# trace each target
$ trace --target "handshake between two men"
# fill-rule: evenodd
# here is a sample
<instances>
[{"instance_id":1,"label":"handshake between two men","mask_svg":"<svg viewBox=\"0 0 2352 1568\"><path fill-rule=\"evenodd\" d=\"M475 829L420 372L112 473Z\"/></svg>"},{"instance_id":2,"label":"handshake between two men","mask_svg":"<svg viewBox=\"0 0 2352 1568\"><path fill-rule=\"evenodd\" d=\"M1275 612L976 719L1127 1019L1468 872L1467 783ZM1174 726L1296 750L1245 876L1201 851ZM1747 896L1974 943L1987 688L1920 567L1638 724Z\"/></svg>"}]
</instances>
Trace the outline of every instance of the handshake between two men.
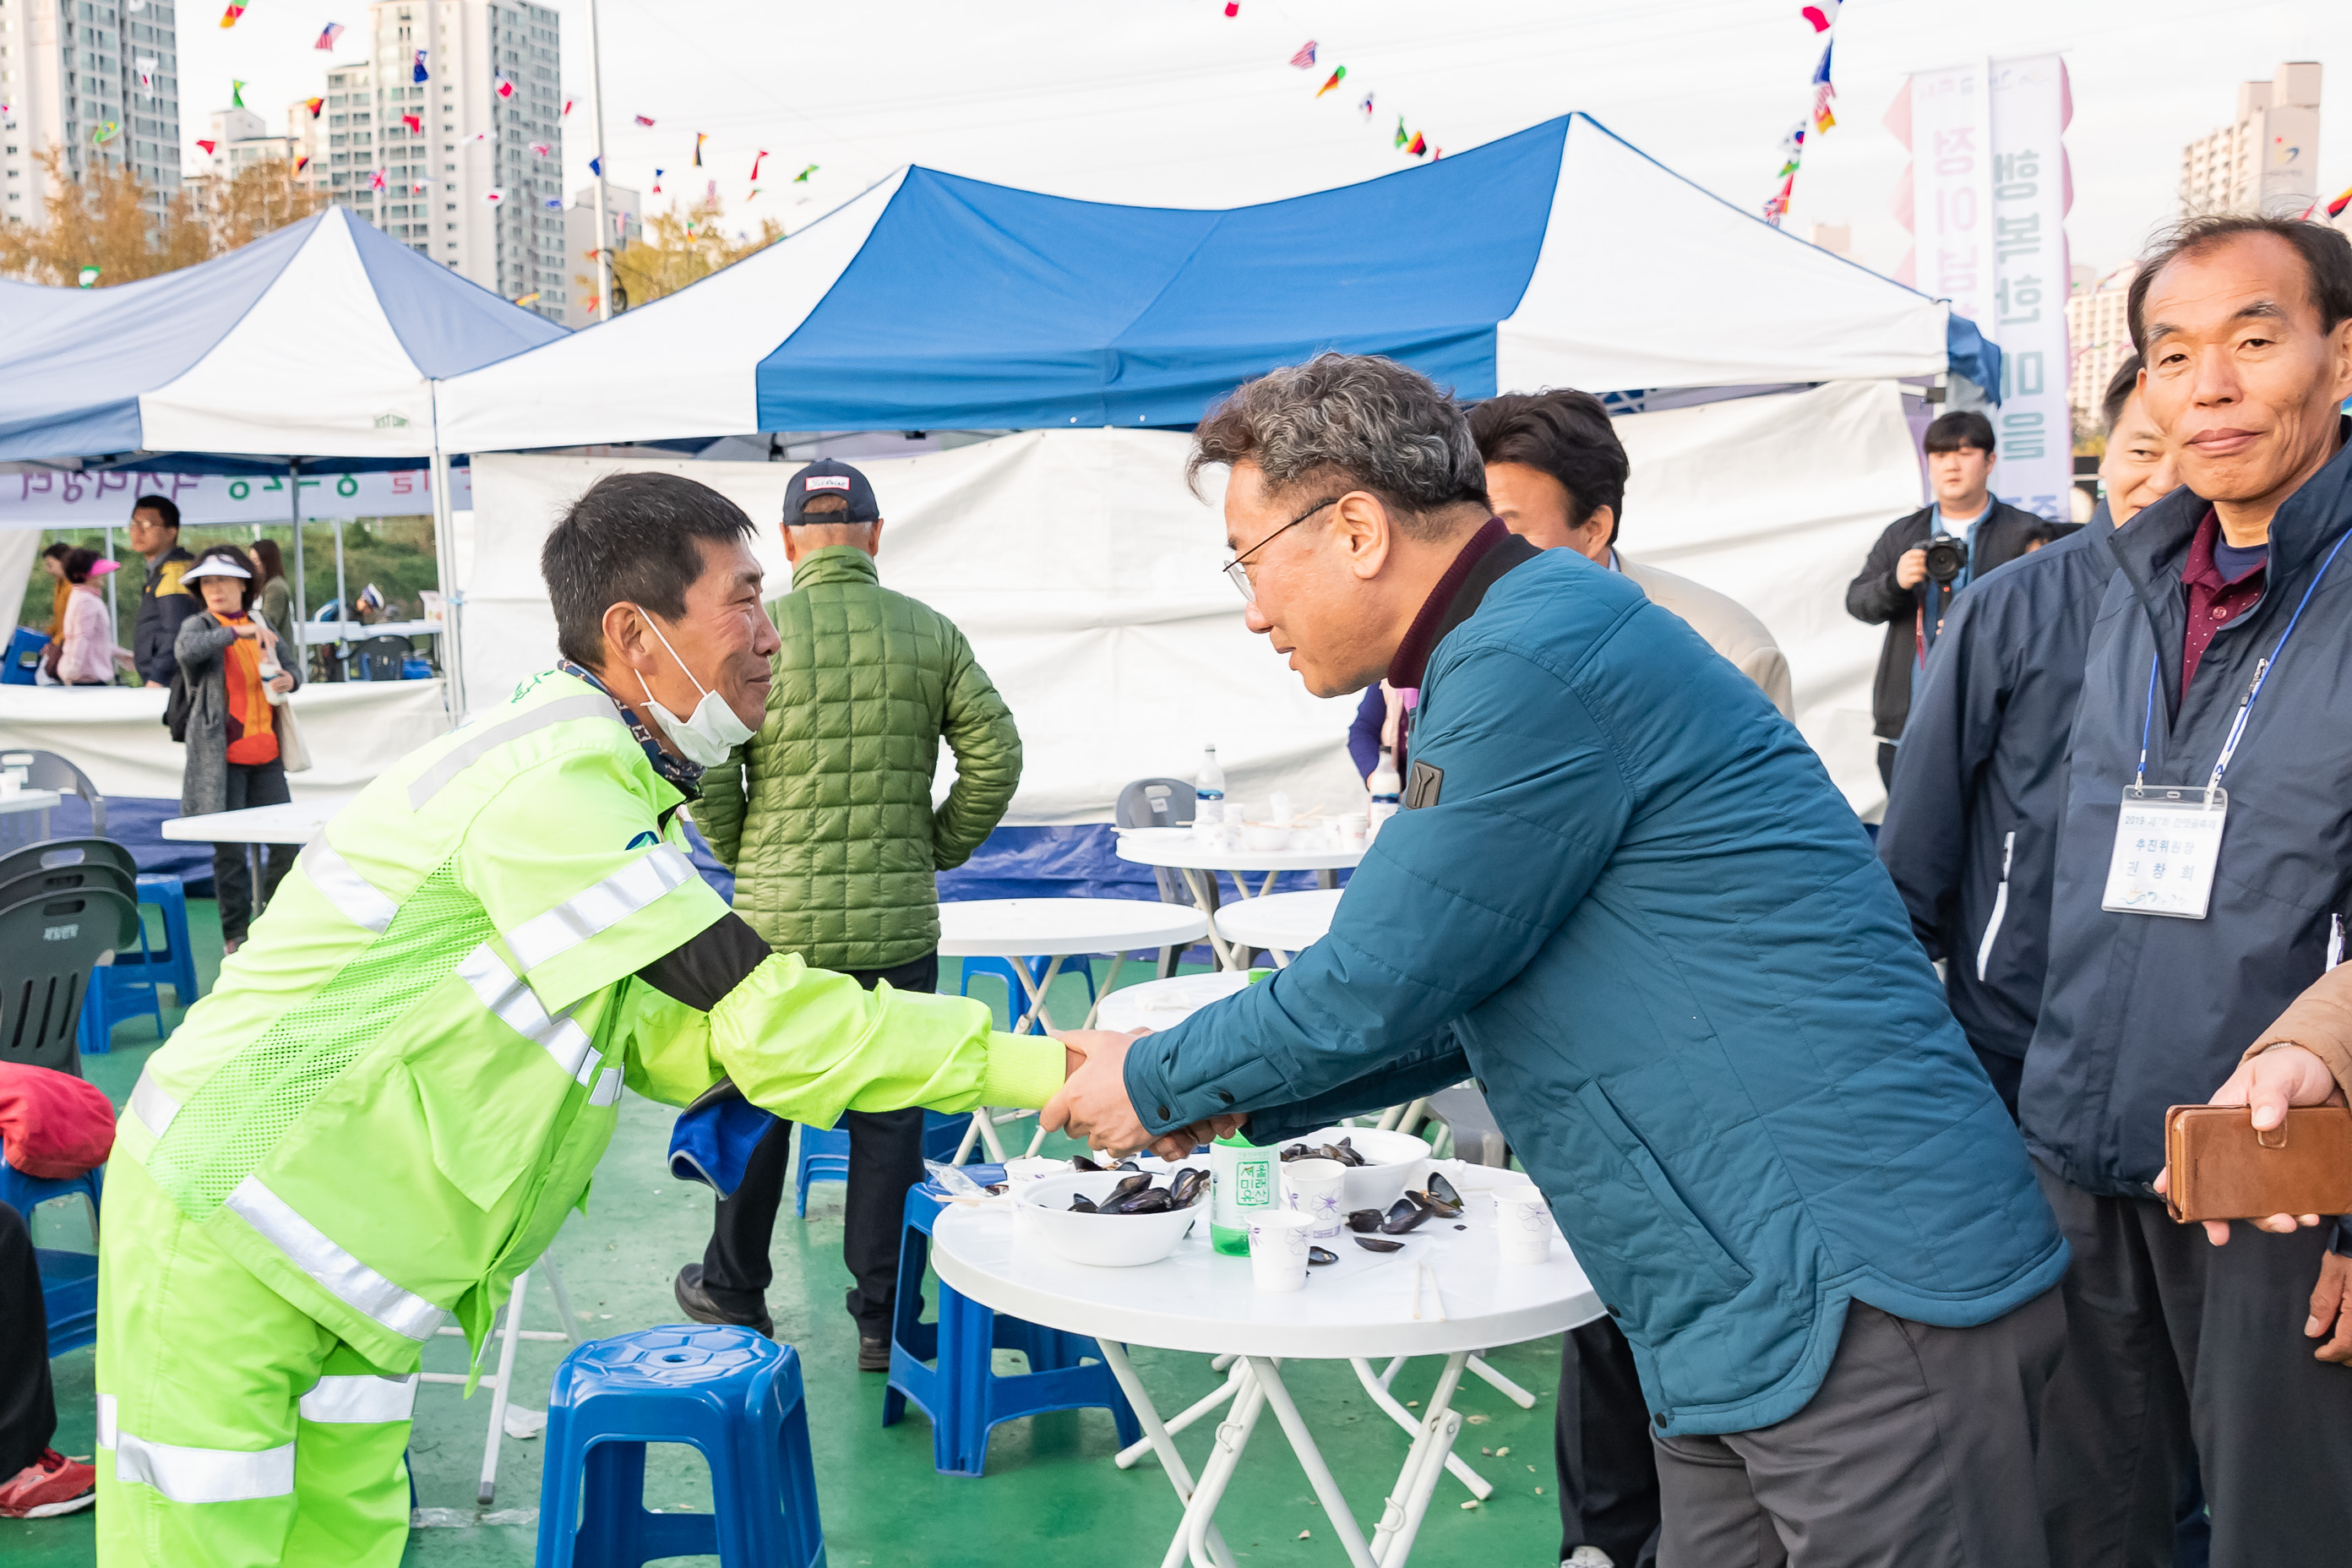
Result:
<instances>
[{"instance_id":1,"label":"handshake between two men","mask_svg":"<svg viewBox=\"0 0 2352 1568\"><path fill-rule=\"evenodd\" d=\"M1139 1028L1129 1033L1098 1030L1052 1031L1068 1053L1066 1083L1041 1111L1041 1125L1085 1140L1090 1147L1123 1158L1147 1147L1164 1159L1178 1161L1191 1155L1199 1145L1231 1133L1246 1121L1245 1113L1221 1114L1156 1136L1144 1125L1129 1098L1124 1071L1127 1053L1133 1041L1150 1031Z\"/></svg>"}]
</instances>

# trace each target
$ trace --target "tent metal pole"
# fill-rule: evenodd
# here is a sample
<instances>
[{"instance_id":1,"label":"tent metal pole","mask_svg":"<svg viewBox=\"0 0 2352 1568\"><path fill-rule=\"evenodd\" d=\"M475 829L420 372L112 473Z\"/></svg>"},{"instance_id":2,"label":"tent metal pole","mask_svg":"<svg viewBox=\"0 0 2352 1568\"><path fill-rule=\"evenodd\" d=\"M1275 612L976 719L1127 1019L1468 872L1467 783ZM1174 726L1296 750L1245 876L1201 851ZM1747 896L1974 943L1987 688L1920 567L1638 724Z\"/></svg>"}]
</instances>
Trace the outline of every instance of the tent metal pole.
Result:
<instances>
[{"instance_id":1,"label":"tent metal pole","mask_svg":"<svg viewBox=\"0 0 2352 1568\"><path fill-rule=\"evenodd\" d=\"M449 465L440 442L437 414L437 383L432 383L434 434L428 482L432 500L436 563L443 601L443 627L439 640L439 655L452 727L464 721L467 711L461 635L462 610L465 597L458 572L452 513Z\"/></svg>"},{"instance_id":2,"label":"tent metal pole","mask_svg":"<svg viewBox=\"0 0 2352 1568\"><path fill-rule=\"evenodd\" d=\"M115 589L115 573L107 575L107 600L110 621L112 627L114 639L119 646L121 642ZM114 558L114 527L110 523L105 530L105 555L110 560Z\"/></svg>"},{"instance_id":3,"label":"tent metal pole","mask_svg":"<svg viewBox=\"0 0 2352 1568\"><path fill-rule=\"evenodd\" d=\"M593 115L593 132L595 149L595 212L598 238L596 251L599 270L598 321L611 320L613 279L611 254L614 240L608 213L598 13L597 0L589 0Z\"/></svg>"},{"instance_id":4,"label":"tent metal pole","mask_svg":"<svg viewBox=\"0 0 2352 1568\"><path fill-rule=\"evenodd\" d=\"M291 508L293 528L293 546L292 593L298 639L304 634L299 629L308 623L304 548L303 544L304 528L299 500L299 459L294 459L290 465L289 485L297 491ZM298 647L293 654L307 678L307 664L302 647Z\"/></svg>"},{"instance_id":5,"label":"tent metal pole","mask_svg":"<svg viewBox=\"0 0 2352 1568\"><path fill-rule=\"evenodd\" d=\"M345 519L338 518L332 522L337 596L336 610L336 658L344 668L343 679L348 679L348 667L344 662L348 653L348 627L352 618L352 607L347 592L343 533Z\"/></svg>"}]
</instances>

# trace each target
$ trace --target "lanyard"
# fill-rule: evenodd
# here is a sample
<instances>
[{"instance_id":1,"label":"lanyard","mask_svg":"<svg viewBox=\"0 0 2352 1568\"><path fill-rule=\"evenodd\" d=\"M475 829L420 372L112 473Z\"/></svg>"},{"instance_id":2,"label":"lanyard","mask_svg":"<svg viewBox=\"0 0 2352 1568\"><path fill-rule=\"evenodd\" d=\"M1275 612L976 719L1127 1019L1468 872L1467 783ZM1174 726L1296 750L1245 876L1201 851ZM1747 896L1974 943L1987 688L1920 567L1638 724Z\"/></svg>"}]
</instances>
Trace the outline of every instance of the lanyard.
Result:
<instances>
[{"instance_id":1,"label":"lanyard","mask_svg":"<svg viewBox=\"0 0 2352 1568\"><path fill-rule=\"evenodd\" d=\"M2256 670L2205 786L2208 798L2218 789L2246 730L2251 712L2264 686L2269 670L2276 665L2308 602L2346 543L2352 541L2352 532L2346 533L2333 548L2304 594L2271 654L2258 661ZM2134 787L2144 784L2145 767L2152 729L2153 706L2157 691L2161 651L2152 654L2150 676L2144 715L2143 735Z\"/></svg>"}]
</instances>

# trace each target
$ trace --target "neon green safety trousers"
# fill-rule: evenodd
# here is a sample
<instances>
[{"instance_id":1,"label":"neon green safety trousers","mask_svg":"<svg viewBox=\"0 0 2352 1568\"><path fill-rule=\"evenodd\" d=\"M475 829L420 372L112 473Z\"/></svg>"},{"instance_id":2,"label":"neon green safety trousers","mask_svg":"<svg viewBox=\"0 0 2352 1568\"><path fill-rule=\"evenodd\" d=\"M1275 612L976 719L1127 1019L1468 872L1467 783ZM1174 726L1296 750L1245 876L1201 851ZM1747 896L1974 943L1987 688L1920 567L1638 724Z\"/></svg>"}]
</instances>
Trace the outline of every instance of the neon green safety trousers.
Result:
<instances>
[{"instance_id":1,"label":"neon green safety trousers","mask_svg":"<svg viewBox=\"0 0 2352 1568\"><path fill-rule=\"evenodd\" d=\"M100 1278L102 1352L98 1364L98 1558L100 1568L244 1568L279 1563L337 1568L397 1568L407 1542L409 1489L404 1464L418 1367L377 1367L231 1259L157 1187L142 1168L118 1149L106 1180Z\"/></svg>"}]
</instances>

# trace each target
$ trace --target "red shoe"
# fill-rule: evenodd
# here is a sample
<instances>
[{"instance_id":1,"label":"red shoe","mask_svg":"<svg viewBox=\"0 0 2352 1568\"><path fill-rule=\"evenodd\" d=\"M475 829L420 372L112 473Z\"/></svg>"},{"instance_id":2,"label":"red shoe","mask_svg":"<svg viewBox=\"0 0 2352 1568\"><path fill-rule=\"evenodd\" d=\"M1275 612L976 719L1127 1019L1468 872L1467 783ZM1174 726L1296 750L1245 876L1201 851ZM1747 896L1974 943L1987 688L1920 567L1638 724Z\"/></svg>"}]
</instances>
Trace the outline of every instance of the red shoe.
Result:
<instances>
[{"instance_id":1,"label":"red shoe","mask_svg":"<svg viewBox=\"0 0 2352 1568\"><path fill-rule=\"evenodd\" d=\"M49 1447L37 1460L0 1485L0 1518L45 1518L74 1512L91 1506L95 1500L95 1469L90 1464L72 1459Z\"/></svg>"}]
</instances>

